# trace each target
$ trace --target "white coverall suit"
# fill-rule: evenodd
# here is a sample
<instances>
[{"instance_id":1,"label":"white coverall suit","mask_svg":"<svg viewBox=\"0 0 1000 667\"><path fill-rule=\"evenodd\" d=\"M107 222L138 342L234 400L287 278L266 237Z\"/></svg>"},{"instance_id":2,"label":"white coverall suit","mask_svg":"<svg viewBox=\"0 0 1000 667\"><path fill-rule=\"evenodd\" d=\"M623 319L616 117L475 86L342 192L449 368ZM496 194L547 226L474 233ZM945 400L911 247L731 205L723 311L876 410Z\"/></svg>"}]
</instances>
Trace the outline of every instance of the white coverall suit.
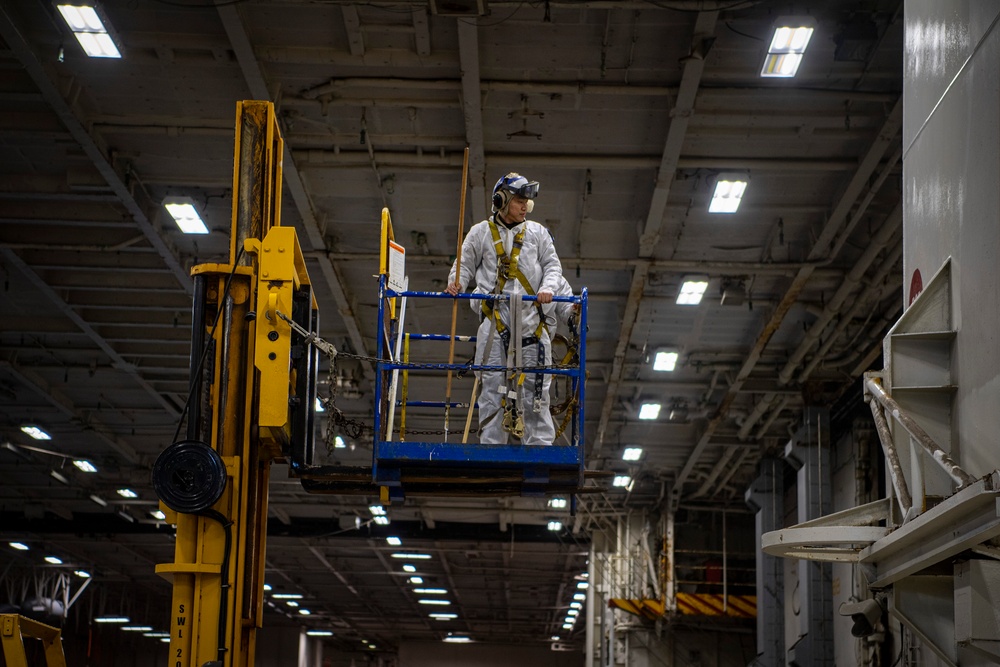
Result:
<instances>
[{"instance_id":1,"label":"white coverall suit","mask_svg":"<svg viewBox=\"0 0 1000 667\"><path fill-rule=\"evenodd\" d=\"M562 268L549 231L537 222L527 220L508 229L503 223L495 223L507 257L511 257L515 236L524 229L523 242L517 262L518 269L536 292L549 291L555 294L562 278ZM462 290L480 294L490 294L496 285L498 259L488 221L484 220L473 226L462 244L461 278L456 278L454 264L449 275L449 283L458 282ZM523 445L552 445L555 433L549 409L550 375L528 372L518 392L517 403L523 414L524 432ZM482 390L479 397L480 442L487 444L507 444L509 434L503 427L501 400L506 392L506 372L480 372ZM507 350L492 318L485 318L477 331L476 364L507 365ZM534 301L521 304L520 318L522 339L534 336L539 322L539 312ZM522 345L522 366L538 365L538 343ZM544 326L539 336L544 353L541 365L551 365L550 333ZM521 283L513 274L505 282L502 293L527 295ZM509 301L495 301L501 321L509 330L511 326ZM481 300L471 300L470 304L476 313L481 313ZM483 359L492 330L489 359ZM540 395L536 394L535 385L539 380L542 384Z\"/></svg>"}]
</instances>

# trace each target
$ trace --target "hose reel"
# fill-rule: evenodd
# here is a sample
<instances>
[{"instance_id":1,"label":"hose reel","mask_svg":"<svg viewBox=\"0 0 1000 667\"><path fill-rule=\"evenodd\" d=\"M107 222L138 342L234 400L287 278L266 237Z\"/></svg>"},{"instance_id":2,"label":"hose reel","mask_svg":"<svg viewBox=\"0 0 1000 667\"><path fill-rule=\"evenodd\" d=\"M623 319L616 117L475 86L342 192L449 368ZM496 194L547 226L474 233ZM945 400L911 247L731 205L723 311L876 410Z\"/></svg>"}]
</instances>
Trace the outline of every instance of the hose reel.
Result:
<instances>
[{"instance_id":1,"label":"hose reel","mask_svg":"<svg viewBox=\"0 0 1000 667\"><path fill-rule=\"evenodd\" d=\"M151 479L156 494L165 505L176 512L187 514L196 514L207 510L220 499L225 488L227 476L225 463L217 452L205 443L193 440L185 440L171 444L160 453L153 465Z\"/></svg>"}]
</instances>

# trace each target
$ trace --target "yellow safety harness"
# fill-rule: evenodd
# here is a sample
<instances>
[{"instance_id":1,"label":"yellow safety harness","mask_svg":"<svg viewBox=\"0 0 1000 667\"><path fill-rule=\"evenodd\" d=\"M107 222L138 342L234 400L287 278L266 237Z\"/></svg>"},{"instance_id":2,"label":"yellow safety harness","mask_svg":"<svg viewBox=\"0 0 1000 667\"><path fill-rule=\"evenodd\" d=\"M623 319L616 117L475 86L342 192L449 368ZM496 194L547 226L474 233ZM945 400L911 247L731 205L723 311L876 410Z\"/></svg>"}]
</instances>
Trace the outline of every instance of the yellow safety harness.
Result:
<instances>
[{"instance_id":1,"label":"yellow safety harness","mask_svg":"<svg viewBox=\"0 0 1000 667\"><path fill-rule=\"evenodd\" d=\"M493 294L501 294L508 280L512 278L516 279L528 295L536 296L535 290L518 267L518 260L524 241L525 227L515 234L512 244L511 252L508 256L495 221L491 218L488 223L497 257L497 275ZM523 371L508 374L507 381L508 389L501 401L504 429L521 438L524 432L523 416L516 403L516 398L526 376ZM507 325L502 322L498 309L492 300L482 299L481 310L484 318L491 319L505 346L509 348L510 332ZM520 345L524 342L536 342L538 346L538 358L537 363L542 364L544 360L543 332L547 331L543 309L536 300L535 305L538 312L539 321L532 338L515 341L519 356ZM541 406L542 382L542 373L536 373L534 397L537 406ZM487 353L492 344L492 334L487 346ZM493 414L487 420L492 419Z\"/></svg>"},{"instance_id":2,"label":"yellow safety harness","mask_svg":"<svg viewBox=\"0 0 1000 667\"><path fill-rule=\"evenodd\" d=\"M502 238L493 219L489 219L488 223L497 257L497 278L493 293L498 294L502 293L506 283L511 277L516 278L528 295L536 296L535 291L530 283L518 267L519 254L523 246L525 229L521 229L514 237L510 256L507 255ZM483 316L494 321L497 330L503 337L508 327L501 321L498 310L492 301L484 299L480 302ZM535 304L539 315L539 323L534 332L534 336L540 339L542 331L546 329L544 315L541 305L536 300Z\"/></svg>"}]
</instances>

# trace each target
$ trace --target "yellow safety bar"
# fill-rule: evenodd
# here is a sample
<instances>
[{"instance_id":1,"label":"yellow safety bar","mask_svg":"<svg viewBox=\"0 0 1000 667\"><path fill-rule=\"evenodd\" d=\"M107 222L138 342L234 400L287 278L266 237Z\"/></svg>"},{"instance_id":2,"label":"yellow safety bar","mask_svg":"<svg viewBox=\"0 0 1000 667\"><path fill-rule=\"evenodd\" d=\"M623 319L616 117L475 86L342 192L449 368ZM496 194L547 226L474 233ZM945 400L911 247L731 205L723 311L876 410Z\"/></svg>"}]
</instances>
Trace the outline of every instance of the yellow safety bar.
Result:
<instances>
[{"instance_id":1,"label":"yellow safety bar","mask_svg":"<svg viewBox=\"0 0 1000 667\"><path fill-rule=\"evenodd\" d=\"M379 275L388 277L389 269L389 252L390 242L394 242L394 236L389 209L384 207L381 213L380 256ZM396 298L388 299L388 304L390 320L396 318Z\"/></svg>"}]
</instances>

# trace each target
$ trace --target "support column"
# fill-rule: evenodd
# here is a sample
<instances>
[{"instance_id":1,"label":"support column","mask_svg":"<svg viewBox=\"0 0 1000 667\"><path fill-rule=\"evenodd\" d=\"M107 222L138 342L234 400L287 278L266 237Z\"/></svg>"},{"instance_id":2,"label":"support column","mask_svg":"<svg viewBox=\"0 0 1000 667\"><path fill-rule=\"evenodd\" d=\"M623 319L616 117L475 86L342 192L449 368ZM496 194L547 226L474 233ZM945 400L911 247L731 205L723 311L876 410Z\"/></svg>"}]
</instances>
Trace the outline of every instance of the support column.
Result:
<instances>
[{"instance_id":1,"label":"support column","mask_svg":"<svg viewBox=\"0 0 1000 667\"><path fill-rule=\"evenodd\" d=\"M798 580L795 594L795 604L799 610L797 628L798 638L789 638L794 642L787 652L787 664L796 667L815 667L832 666L834 662L832 612L831 567L829 563L799 559L794 563ZM797 471L797 523L802 523L833 512L831 496L831 471L829 411L825 408L811 407L805 410L802 425L785 447L784 457Z\"/></svg>"},{"instance_id":2,"label":"support column","mask_svg":"<svg viewBox=\"0 0 1000 667\"><path fill-rule=\"evenodd\" d=\"M757 657L750 663L754 667L783 667L785 663L784 634L784 562L781 558L767 555L758 547L756 555L757 643ZM763 533L782 529L784 521L784 461L776 458L763 458L759 465L759 475L750 485L745 494L745 502L755 513L756 544L760 545Z\"/></svg>"}]
</instances>

